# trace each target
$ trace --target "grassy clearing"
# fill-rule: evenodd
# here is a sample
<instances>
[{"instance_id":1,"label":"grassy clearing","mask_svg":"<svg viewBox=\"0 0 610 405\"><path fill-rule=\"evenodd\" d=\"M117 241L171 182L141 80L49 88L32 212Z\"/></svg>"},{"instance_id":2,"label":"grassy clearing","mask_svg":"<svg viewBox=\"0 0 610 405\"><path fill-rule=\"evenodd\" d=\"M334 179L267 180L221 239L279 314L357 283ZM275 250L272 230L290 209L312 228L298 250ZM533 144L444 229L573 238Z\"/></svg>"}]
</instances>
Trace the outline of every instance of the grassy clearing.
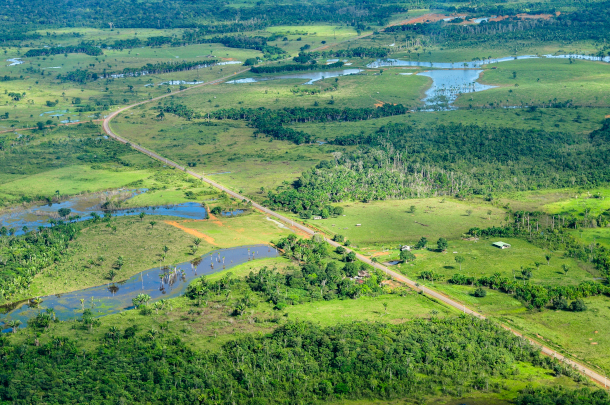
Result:
<instances>
[{"instance_id":1,"label":"grassy clearing","mask_svg":"<svg viewBox=\"0 0 610 405\"><path fill-rule=\"evenodd\" d=\"M541 312L529 311L517 300L512 296L496 291L487 289L488 295L484 298L477 298L472 295L472 287L436 283L435 288L448 294L472 308L477 310L521 331L547 345L562 352L570 354L579 359L601 367L608 372L610 371L610 360L607 355L610 344L610 337L607 332L610 326L610 300L604 296L592 297L584 299L588 309L585 313L577 313L566 311L545 310Z\"/></svg>"},{"instance_id":2,"label":"grassy clearing","mask_svg":"<svg viewBox=\"0 0 610 405\"><path fill-rule=\"evenodd\" d=\"M583 106L610 107L610 64L602 62L594 62L578 60L574 63L563 59L532 59L489 65L497 68L485 70L480 82L500 87L477 93L469 94L461 97L457 100L456 105L463 106L485 106L491 103L497 103L501 105L548 104L550 99L562 102L572 100L573 104Z\"/></svg>"},{"instance_id":3,"label":"grassy clearing","mask_svg":"<svg viewBox=\"0 0 610 405\"><path fill-rule=\"evenodd\" d=\"M519 109L493 108L495 109L465 109L453 111L437 112L420 112L408 114L404 116L397 116L367 121L357 122L312 124L302 124L293 127L315 135L320 139L333 138L340 135L357 134L361 132L370 133L377 131L380 127L389 122L396 123L405 123L415 126L424 126L453 123L484 125L499 127L511 127L521 129L538 129L551 132L558 131L586 133L599 128L604 118L610 111L604 108L568 109L539 109L535 112ZM384 95L380 94L378 98L383 99Z\"/></svg>"},{"instance_id":4,"label":"grassy clearing","mask_svg":"<svg viewBox=\"0 0 610 405\"><path fill-rule=\"evenodd\" d=\"M285 181L292 182L305 170L328 157L335 148L328 145L298 145L282 141L272 141L266 137L253 138L253 129L247 128L243 122L222 122L215 126L208 126L186 121L168 114L163 122L153 119L153 113L147 111L145 119L139 118L135 120L121 118L112 122L112 128L122 135L133 141L175 161L185 164L190 162L197 165L190 170L202 173L226 186L258 199L263 198L258 193L261 187L267 189L275 187Z\"/></svg>"},{"instance_id":5,"label":"grassy clearing","mask_svg":"<svg viewBox=\"0 0 610 405\"><path fill-rule=\"evenodd\" d=\"M122 256L125 264L117 273L115 281L126 279L139 272L163 264L179 263L191 260L193 241L198 236L202 241L196 254L203 254L218 248L267 243L271 240L287 235L289 231L279 227L261 214L254 213L236 217L224 217L201 221L186 221L180 218L160 216L146 216L143 221L136 217L119 217L112 219L112 225L116 226L116 231L100 222L82 230L79 237L73 245L71 258L49 268L35 278L28 296L39 296L60 293L108 283L110 281L108 274L118 256ZM162 255L164 246L168 246L169 250L163 262ZM149 221L155 221L154 227L150 225ZM91 259L95 264L90 264Z\"/></svg>"},{"instance_id":6,"label":"grassy clearing","mask_svg":"<svg viewBox=\"0 0 610 405\"><path fill-rule=\"evenodd\" d=\"M367 203L353 202L337 204L345 208L345 216L320 220L309 220L310 224L323 230L330 235L341 234L348 238L352 243L360 247L381 246L390 246L395 247L399 244L413 244L423 236L427 237L434 244L439 237L451 239L456 239L473 227L481 228L501 224L504 220L504 211L488 203L464 202L450 198L439 197L422 199L377 201ZM411 205L415 207L415 213L410 213ZM491 215L486 214L491 209Z\"/></svg>"},{"instance_id":7,"label":"grassy clearing","mask_svg":"<svg viewBox=\"0 0 610 405\"><path fill-rule=\"evenodd\" d=\"M53 196L58 189L63 195L78 194L82 192L92 192L114 188L121 188L131 183L143 180L150 176L152 172L148 170L126 170L94 169L90 166L76 165L28 176L0 185L0 195L4 195L9 198L18 196L26 192L31 195L42 195Z\"/></svg>"}]
</instances>

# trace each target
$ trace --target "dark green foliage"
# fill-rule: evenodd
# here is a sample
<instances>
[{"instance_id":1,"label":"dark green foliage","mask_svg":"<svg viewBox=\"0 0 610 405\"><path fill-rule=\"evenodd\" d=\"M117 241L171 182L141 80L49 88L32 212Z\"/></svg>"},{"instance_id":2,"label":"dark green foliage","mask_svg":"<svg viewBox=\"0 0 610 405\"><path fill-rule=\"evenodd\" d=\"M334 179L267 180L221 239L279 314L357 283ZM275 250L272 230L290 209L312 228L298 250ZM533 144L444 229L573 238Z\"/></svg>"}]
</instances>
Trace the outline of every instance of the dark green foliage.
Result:
<instances>
[{"instance_id":1,"label":"dark green foliage","mask_svg":"<svg viewBox=\"0 0 610 405\"><path fill-rule=\"evenodd\" d=\"M176 0L149 3L145 6L126 0L119 0L110 4L101 4L93 0L85 0L68 4L59 0L46 1L40 0L25 1L20 0L11 7L0 10L0 19L7 21L6 25L14 26L16 33L7 39L16 40L29 40L32 36L25 34L23 27L46 30L52 27L85 27L108 28L108 22L112 21L114 27L166 29L171 28L191 28L199 36L214 34L260 30L272 25L311 24L324 22L333 23L343 23L360 26L369 23L386 23L392 14L407 11L402 5L379 0L366 2L351 0L339 3L306 1L290 3L278 3L272 2L250 6L235 7L229 2L214 0L203 2Z\"/></svg>"},{"instance_id":2,"label":"dark green foliage","mask_svg":"<svg viewBox=\"0 0 610 405\"><path fill-rule=\"evenodd\" d=\"M78 236L81 224L64 223L60 221L56 225L50 228L45 228L41 231L35 231L19 236L6 236L6 228L0 233L4 235L0 239L0 264L2 268L0 275L0 300L9 300L16 295L27 292L34 276L47 267L61 260L68 253L69 243Z\"/></svg>"},{"instance_id":3,"label":"dark green foliage","mask_svg":"<svg viewBox=\"0 0 610 405\"><path fill-rule=\"evenodd\" d=\"M258 337L249 336L227 342L219 352L194 353L179 339L168 339L128 328L122 336L120 329L111 328L104 346L96 350L83 352L74 341L66 338L56 338L38 347L26 345L12 346L9 339L3 338L1 344L4 384L0 385L0 400L13 403L111 403L232 404L291 404L303 401L311 403L336 399L336 395L348 399L391 399L411 396L436 395L442 386L446 393L459 396L470 391L484 391L500 388L491 380L511 376L516 362L526 362L552 369L558 374L575 375L574 371L549 358L542 357L534 346L489 322L466 317L455 319L407 322L400 325L356 323L324 328L309 323L288 323L270 334Z\"/></svg>"},{"instance_id":4,"label":"dark green foliage","mask_svg":"<svg viewBox=\"0 0 610 405\"><path fill-rule=\"evenodd\" d=\"M587 308L583 300L579 298L571 302L570 306L570 310L574 312L582 312L587 310Z\"/></svg>"},{"instance_id":5,"label":"dark green foliage","mask_svg":"<svg viewBox=\"0 0 610 405\"><path fill-rule=\"evenodd\" d=\"M589 281L583 282L576 286L545 286L532 284L526 281L515 280L508 277L503 277L498 273L491 276L485 276L478 278L467 276L460 274L454 274L447 282L460 285L472 285L483 286L509 294L513 295L530 307L541 309L550 304L561 302L561 298L576 300L592 296L602 295L602 294L610 296L610 287L604 285L600 283ZM570 306L570 310L585 310L587 306L581 306L580 303L574 304L575 300Z\"/></svg>"},{"instance_id":6,"label":"dark green foliage","mask_svg":"<svg viewBox=\"0 0 610 405\"><path fill-rule=\"evenodd\" d=\"M102 49L91 44L82 42L81 44L74 46L65 46L45 48L33 49L28 50L24 55L26 57L35 57L55 55L59 54L76 53L83 53L92 56L98 56L103 54Z\"/></svg>"},{"instance_id":7,"label":"dark green foliage","mask_svg":"<svg viewBox=\"0 0 610 405\"><path fill-rule=\"evenodd\" d=\"M558 2L533 4L527 3L480 7L460 8L460 11L469 12L479 16L501 15L510 17L499 22L485 22L478 25L468 25L448 24L442 21L436 23L420 24L396 25L385 29L385 33L394 33L401 32L411 36L422 36L433 37L438 45L446 47L473 46L483 43L488 45L501 42L521 40L530 41L569 41L588 40L603 41L610 33L610 1L605 0L580 4L579 7L573 7L573 3L565 3L571 10L548 20L540 19L522 19L516 16L517 12L532 14L545 13L554 14Z\"/></svg>"},{"instance_id":8,"label":"dark green foliage","mask_svg":"<svg viewBox=\"0 0 610 405\"><path fill-rule=\"evenodd\" d=\"M475 297L482 298L486 297L487 293L487 291L481 287L478 287L474 292L473 294Z\"/></svg>"},{"instance_id":9,"label":"dark green foliage","mask_svg":"<svg viewBox=\"0 0 610 405\"><path fill-rule=\"evenodd\" d=\"M406 250L402 250L400 253L400 260L404 262L410 262L415 260L416 258L414 254L410 251Z\"/></svg>"},{"instance_id":10,"label":"dark green foliage","mask_svg":"<svg viewBox=\"0 0 610 405\"><path fill-rule=\"evenodd\" d=\"M575 390L571 390L558 386L559 387L528 388L521 393L514 403L517 405L610 405L610 396L607 391L600 389L594 389L584 388Z\"/></svg>"},{"instance_id":11,"label":"dark green foliage","mask_svg":"<svg viewBox=\"0 0 610 405\"><path fill-rule=\"evenodd\" d=\"M370 168L379 149L388 156L390 166L402 166L403 173L410 177L414 173L424 171L428 179L424 184L426 196L432 193L467 194L482 194L484 190L509 191L534 188L571 187L575 185L592 186L604 184L610 181L610 169L604 164L610 153L610 124L604 122L602 129L593 132L590 136L574 133L548 132L532 129L527 130L514 128L456 124L431 126L419 128L403 124L389 124L382 127L375 133L368 135L352 135L336 138L330 142L339 145L366 145L375 148L371 151L365 147L360 151L343 157L343 164L356 160L363 160ZM523 184L517 185L510 181L516 176L523 178Z\"/></svg>"},{"instance_id":12,"label":"dark green foliage","mask_svg":"<svg viewBox=\"0 0 610 405\"><path fill-rule=\"evenodd\" d=\"M283 127L286 124L343 121L348 122L367 120L384 117L407 114L408 109L402 105L385 104L380 108L345 108L341 109L327 108L315 108L287 107L277 110L273 110L262 107L257 109L247 108L239 108L221 109L210 113L210 117L221 120L225 119L238 120L247 120L249 125L257 129L256 134L262 133L279 140L288 140L298 144L309 143L315 140L312 136L306 133Z\"/></svg>"},{"instance_id":13,"label":"dark green foliage","mask_svg":"<svg viewBox=\"0 0 610 405\"><path fill-rule=\"evenodd\" d=\"M289 64L279 65L265 66L255 67L251 69L251 72L256 73L271 73L286 72L299 71L318 70L322 70L335 69L343 67L344 63L340 61L326 65L312 64Z\"/></svg>"}]
</instances>

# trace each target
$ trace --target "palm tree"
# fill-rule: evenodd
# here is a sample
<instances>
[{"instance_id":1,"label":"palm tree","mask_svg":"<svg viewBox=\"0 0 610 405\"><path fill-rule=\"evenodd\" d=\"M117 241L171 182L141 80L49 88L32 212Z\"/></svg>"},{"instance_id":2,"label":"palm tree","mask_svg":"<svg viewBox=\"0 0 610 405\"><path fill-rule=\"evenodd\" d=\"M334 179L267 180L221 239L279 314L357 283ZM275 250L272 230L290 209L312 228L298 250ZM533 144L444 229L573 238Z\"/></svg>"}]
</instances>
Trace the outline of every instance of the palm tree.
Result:
<instances>
[{"instance_id":1,"label":"palm tree","mask_svg":"<svg viewBox=\"0 0 610 405\"><path fill-rule=\"evenodd\" d=\"M7 325L8 326L12 328L12 333L16 333L16 332L18 328L21 324L21 321L19 320L12 320L8 322Z\"/></svg>"},{"instance_id":2,"label":"palm tree","mask_svg":"<svg viewBox=\"0 0 610 405\"><path fill-rule=\"evenodd\" d=\"M139 217L141 220L142 221L146 214L143 212L142 211L139 215Z\"/></svg>"},{"instance_id":3,"label":"palm tree","mask_svg":"<svg viewBox=\"0 0 610 405\"><path fill-rule=\"evenodd\" d=\"M56 319L56 314L54 310L54 308L47 308L46 311L52 319L54 322Z\"/></svg>"}]
</instances>

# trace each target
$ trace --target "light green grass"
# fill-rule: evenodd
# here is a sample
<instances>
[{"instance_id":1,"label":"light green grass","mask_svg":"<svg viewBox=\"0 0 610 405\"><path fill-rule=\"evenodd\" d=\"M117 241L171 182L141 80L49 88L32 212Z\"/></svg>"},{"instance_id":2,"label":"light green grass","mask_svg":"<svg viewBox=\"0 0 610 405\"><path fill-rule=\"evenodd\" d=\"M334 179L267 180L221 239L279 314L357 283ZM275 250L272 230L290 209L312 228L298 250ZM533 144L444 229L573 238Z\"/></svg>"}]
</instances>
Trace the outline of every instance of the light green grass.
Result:
<instances>
[{"instance_id":1,"label":"light green grass","mask_svg":"<svg viewBox=\"0 0 610 405\"><path fill-rule=\"evenodd\" d=\"M457 100L456 105L463 106L485 106L492 102L502 105L543 104L549 104L549 100L556 100L561 102L572 100L573 104L581 106L595 106L610 107L610 67L607 63L586 61L579 60L572 64L568 60L560 59L543 59L522 60L489 65L498 69L486 69L479 82L501 87L477 93L463 95ZM517 74L513 79L513 72Z\"/></svg>"},{"instance_id":2,"label":"light green grass","mask_svg":"<svg viewBox=\"0 0 610 405\"><path fill-rule=\"evenodd\" d=\"M470 202L464 202L448 197L438 197L421 199L374 201L369 203L351 202L336 204L345 208L344 216L320 220L309 220L308 223L323 230L329 235L340 234L346 237L354 244L360 247L383 245L396 248L400 244L413 244L424 235L434 244L439 237L451 239L456 239L473 227L482 228L501 224L504 220L505 215L503 210L493 207L490 203ZM409 213L411 205L415 207L415 213ZM487 215L488 210L492 211L491 217Z\"/></svg>"},{"instance_id":3,"label":"light green grass","mask_svg":"<svg viewBox=\"0 0 610 405\"><path fill-rule=\"evenodd\" d=\"M498 273L506 277L522 282L521 268L532 268L531 283L550 285L574 285L584 281L590 281L599 276L598 272L591 266L573 259L564 257L562 252L553 252L549 266L544 258L548 252L523 240L510 238L481 239L477 242L457 240L450 240L447 254L434 251L415 251L416 259L414 264L402 264L396 268L413 279L420 279L421 271L433 271L447 279L456 274L460 274L477 277L488 276ZM497 241L502 241L513 246L508 249L499 249L491 245ZM466 259L461 266L454 259L459 255ZM563 263L570 267L567 276L562 268ZM397 257L397 252L392 252L392 258ZM542 263L539 267L534 266L536 262ZM381 256L379 260L385 260L387 256ZM435 248L433 240L431 247ZM422 280L421 283L430 283Z\"/></svg>"},{"instance_id":4,"label":"light green grass","mask_svg":"<svg viewBox=\"0 0 610 405\"><path fill-rule=\"evenodd\" d=\"M148 170L97 170L85 165L76 165L28 176L0 185L0 194L5 194L13 196L21 195L25 190L30 195L40 195L53 196L58 189L62 195L77 194L83 192L92 192L114 188L121 188L133 182L144 179L150 176L152 172Z\"/></svg>"},{"instance_id":5,"label":"light green grass","mask_svg":"<svg viewBox=\"0 0 610 405\"><path fill-rule=\"evenodd\" d=\"M583 299L589 310L579 313L547 309L541 312L535 311L529 311L517 300L512 296L497 291L486 289L488 295L484 298L475 298L472 294L473 287L450 285L438 282L435 287L478 311L522 332L544 344L565 354L576 356L575 358L603 368L606 372L610 372L610 359L607 355L610 344L610 337L608 333L610 325L610 302L607 296L592 297Z\"/></svg>"}]
</instances>

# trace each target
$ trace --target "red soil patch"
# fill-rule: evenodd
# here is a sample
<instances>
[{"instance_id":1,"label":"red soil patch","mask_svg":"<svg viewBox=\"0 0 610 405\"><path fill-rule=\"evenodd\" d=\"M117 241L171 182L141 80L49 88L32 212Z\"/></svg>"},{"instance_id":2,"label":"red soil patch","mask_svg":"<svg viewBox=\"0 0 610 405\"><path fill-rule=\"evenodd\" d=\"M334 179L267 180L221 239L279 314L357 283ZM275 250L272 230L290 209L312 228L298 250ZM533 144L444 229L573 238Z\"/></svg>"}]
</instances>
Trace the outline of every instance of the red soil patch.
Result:
<instances>
[{"instance_id":1,"label":"red soil patch","mask_svg":"<svg viewBox=\"0 0 610 405\"><path fill-rule=\"evenodd\" d=\"M191 235L195 236L204 240L208 243L213 245L218 246L213 238L196 230L189 228L185 227L182 225L175 221L163 221L167 224L175 227L182 230L187 233Z\"/></svg>"}]
</instances>

